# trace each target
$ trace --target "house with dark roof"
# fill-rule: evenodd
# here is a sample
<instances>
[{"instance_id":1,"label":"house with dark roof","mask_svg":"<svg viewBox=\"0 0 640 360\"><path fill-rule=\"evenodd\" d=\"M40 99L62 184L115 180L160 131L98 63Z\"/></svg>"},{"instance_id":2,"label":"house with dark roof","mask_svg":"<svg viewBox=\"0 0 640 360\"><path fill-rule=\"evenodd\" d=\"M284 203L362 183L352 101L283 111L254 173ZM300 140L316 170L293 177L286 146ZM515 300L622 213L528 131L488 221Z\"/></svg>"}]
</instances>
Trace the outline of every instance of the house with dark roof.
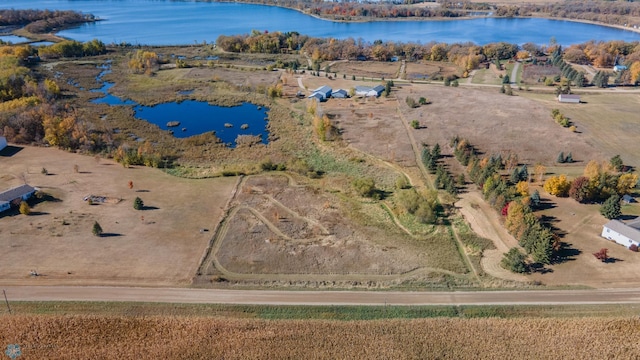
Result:
<instances>
[{"instance_id":1,"label":"house with dark roof","mask_svg":"<svg viewBox=\"0 0 640 360\"><path fill-rule=\"evenodd\" d=\"M26 184L6 190L0 193L0 212L6 211L11 208L12 203L16 204L22 201L26 201L35 193L36 189Z\"/></svg>"},{"instance_id":2,"label":"house with dark roof","mask_svg":"<svg viewBox=\"0 0 640 360\"><path fill-rule=\"evenodd\" d=\"M632 245L640 246L640 218L637 218L631 222L625 223L615 219L610 221L604 225L601 236L609 240L614 241L619 244L628 247Z\"/></svg>"}]
</instances>

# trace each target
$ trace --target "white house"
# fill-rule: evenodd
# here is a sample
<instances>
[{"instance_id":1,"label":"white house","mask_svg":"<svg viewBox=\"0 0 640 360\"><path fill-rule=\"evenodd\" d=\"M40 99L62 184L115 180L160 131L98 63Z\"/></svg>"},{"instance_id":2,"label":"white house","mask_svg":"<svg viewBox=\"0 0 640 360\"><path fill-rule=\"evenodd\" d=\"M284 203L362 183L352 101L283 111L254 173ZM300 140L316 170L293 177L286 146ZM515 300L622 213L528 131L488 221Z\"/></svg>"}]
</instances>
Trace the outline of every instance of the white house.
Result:
<instances>
[{"instance_id":1,"label":"white house","mask_svg":"<svg viewBox=\"0 0 640 360\"><path fill-rule=\"evenodd\" d=\"M0 193L0 212L10 209L12 203L22 201L26 201L35 193L36 189L26 184L6 190Z\"/></svg>"},{"instance_id":2,"label":"white house","mask_svg":"<svg viewBox=\"0 0 640 360\"><path fill-rule=\"evenodd\" d=\"M601 236L609 240L614 241L619 244L628 247L632 245L640 246L640 217L631 222L627 223L617 220L612 220L604 225Z\"/></svg>"},{"instance_id":3,"label":"white house","mask_svg":"<svg viewBox=\"0 0 640 360\"><path fill-rule=\"evenodd\" d=\"M558 101L562 103L580 103L580 97L579 95L565 94L559 94L558 97Z\"/></svg>"},{"instance_id":4,"label":"white house","mask_svg":"<svg viewBox=\"0 0 640 360\"><path fill-rule=\"evenodd\" d=\"M0 136L0 151L2 151L7 145L7 141L5 137Z\"/></svg>"}]
</instances>

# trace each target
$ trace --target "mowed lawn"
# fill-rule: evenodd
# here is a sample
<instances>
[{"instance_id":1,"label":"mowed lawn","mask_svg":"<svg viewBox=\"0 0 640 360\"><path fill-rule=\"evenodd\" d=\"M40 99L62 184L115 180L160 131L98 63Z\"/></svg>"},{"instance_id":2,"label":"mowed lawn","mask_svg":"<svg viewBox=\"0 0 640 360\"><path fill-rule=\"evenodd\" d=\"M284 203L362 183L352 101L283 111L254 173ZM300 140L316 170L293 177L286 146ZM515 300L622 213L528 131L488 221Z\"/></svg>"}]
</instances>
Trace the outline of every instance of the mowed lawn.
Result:
<instances>
[{"instance_id":1,"label":"mowed lawn","mask_svg":"<svg viewBox=\"0 0 640 360\"><path fill-rule=\"evenodd\" d=\"M618 92L602 94L591 94L581 95L582 104L562 104L555 101L553 97L547 94L540 94L520 93L524 96L535 99L547 105L551 108L557 108L575 124L585 141L599 149L608 158L598 160L606 160L618 153L626 164L636 167L640 167L640 140L640 94L628 94ZM591 159L583 159L578 153L573 153L573 158L587 161Z\"/></svg>"}]
</instances>

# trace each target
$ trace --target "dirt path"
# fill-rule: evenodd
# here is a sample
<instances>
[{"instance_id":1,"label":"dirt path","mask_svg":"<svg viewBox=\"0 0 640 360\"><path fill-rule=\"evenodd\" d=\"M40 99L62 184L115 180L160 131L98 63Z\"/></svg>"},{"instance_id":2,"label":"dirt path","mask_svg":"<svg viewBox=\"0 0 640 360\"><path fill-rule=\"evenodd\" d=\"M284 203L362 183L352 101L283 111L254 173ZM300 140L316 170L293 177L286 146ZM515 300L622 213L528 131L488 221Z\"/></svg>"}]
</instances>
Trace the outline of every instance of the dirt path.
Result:
<instances>
[{"instance_id":1,"label":"dirt path","mask_svg":"<svg viewBox=\"0 0 640 360\"><path fill-rule=\"evenodd\" d=\"M196 289L184 288L143 288L121 287L25 286L4 286L9 302L16 301L111 301L181 303L259 304L278 305L366 305L374 306L387 305L528 305L587 304L633 304L640 303L640 289L563 290L513 291L470 292L399 292L395 291L385 292L355 291L297 291Z\"/></svg>"},{"instance_id":2,"label":"dirt path","mask_svg":"<svg viewBox=\"0 0 640 360\"><path fill-rule=\"evenodd\" d=\"M494 277L508 280L523 281L529 280L523 275L513 273L501 267L500 264L503 254L507 252L510 248L519 246L515 238L509 234L500 223L496 213L489 206L476 191L470 191L460 195L460 200L456 203L463 217L470 225L472 230L477 234L482 237L492 240L497 249L484 251L481 263L482 268L490 275Z\"/></svg>"},{"instance_id":3,"label":"dirt path","mask_svg":"<svg viewBox=\"0 0 640 360\"><path fill-rule=\"evenodd\" d=\"M521 62L515 62L514 66L511 73L510 82L511 85L517 86L517 74L521 64L519 63Z\"/></svg>"}]
</instances>

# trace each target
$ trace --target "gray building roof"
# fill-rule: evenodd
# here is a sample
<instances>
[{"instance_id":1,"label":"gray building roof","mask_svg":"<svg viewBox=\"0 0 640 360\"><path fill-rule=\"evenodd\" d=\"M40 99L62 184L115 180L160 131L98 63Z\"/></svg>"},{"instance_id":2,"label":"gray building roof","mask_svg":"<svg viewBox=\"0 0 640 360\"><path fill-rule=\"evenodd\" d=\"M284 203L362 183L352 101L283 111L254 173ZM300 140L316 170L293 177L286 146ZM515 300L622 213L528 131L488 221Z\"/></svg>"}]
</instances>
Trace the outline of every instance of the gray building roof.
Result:
<instances>
[{"instance_id":1,"label":"gray building roof","mask_svg":"<svg viewBox=\"0 0 640 360\"><path fill-rule=\"evenodd\" d=\"M0 201L10 202L27 194L35 192L35 188L25 184L23 185L9 189L0 193Z\"/></svg>"},{"instance_id":2,"label":"gray building roof","mask_svg":"<svg viewBox=\"0 0 640 360\"><path fill-rule=\"evenodd\" d=\"M378 86L373 87L373 90L379 93L380 93L385 90L385 86L380 85L376 85Z\"/></svg>"},{"instance_id":3,"label":"gray building roof","mask_svg":"<svg viewBox=\"0 0 640 360\"><path fill-rule=\"evenodd\" d=\"M314 93L317 92L324 94L330 94L332 90L332 88L328 86L325 85L318 88L313 91Z\"/></svg>"},{"instance_id":4,"label":"gray building roof","mask_svg":"<svg viewBox=\"0 0 640 360\"><path fill-rule=\"evenodd\" d=\"M623 223L622 221L616 220L612 220L604 225L604 227L612 230L630 239L640 242L640 220L636 220L627 224Z\"/></svg>"}]
</instances>

